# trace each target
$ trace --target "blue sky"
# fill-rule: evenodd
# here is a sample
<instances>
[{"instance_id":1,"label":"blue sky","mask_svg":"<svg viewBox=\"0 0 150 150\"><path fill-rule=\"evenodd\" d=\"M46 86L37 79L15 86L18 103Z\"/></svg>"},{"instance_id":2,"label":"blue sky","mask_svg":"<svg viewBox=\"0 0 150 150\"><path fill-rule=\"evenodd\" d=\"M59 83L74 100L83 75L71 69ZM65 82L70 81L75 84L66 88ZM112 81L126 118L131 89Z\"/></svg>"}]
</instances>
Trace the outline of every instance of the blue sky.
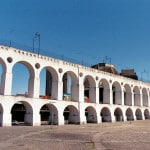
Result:
<instances>
[{"instance_id":1,"label":"blue sky","mask_svg":"<svg viewBox=\"0 0 150 150\"><path fill-rule=\"evenodd\" d=\"M122 69L135 69L140 79L141 73L145 70L150 71L150 57L149 59L150 51L150 0L54 0L23 0L25 1L17 0L2 0L0 7L0 40L11 40L14 42L32 47L32 40L36 32L40 32L41 42L41 47L40 54L49 55L53 53L57 55L63 55L66 57L80 61L87 62L90 64L95 64L102 61L107 55L119 71Z\"/></svg>"}]
</instances>

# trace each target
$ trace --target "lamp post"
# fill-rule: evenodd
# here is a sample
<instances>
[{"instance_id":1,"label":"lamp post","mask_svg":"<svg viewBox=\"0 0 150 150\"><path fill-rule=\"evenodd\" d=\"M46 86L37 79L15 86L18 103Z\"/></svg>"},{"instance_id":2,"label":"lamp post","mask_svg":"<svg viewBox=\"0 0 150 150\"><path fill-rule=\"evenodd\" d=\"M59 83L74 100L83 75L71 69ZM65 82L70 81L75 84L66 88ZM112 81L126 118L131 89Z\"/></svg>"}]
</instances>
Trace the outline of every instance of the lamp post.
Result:
<instances>
[{"instance_id":1,"label":"lamp post","mask_svg":"<svg viewBox=\"0 0 150 150\"><path fill-rule=\"evenodd\" d=\"M109 60L110 62L110 66L111 64L111 58L107 56L103 59L103 63L106 61L104 60Z\"/></svg>"},{"instance_id":2,"label":"lamp post","mask_svg":"<svg viewBox=\"0 0 150 150\"><path fill-rule=\"evenodd\" d=\"M38 48L37 49L38 51L37 52L39 56L40 46L40 33L38 32L36 32L34 37L33 38L33 51L34 53L35 45L35 41L39 40L38 41Z\"/></svg>"},{"instance_id":3,"label":"lamp post","mask_svg":"<svg viewBox=\"0 0 150 150\"><path fill-rule=\"evenodd\" d=\"M103 60L103 62L104 64L106 60L109 60L110 64L110 74L111 72L111 57L106 56Z\"/></svg>"},{"instance_id":4,"label":"lamp post","mask_svg":"<svg viewBox=\"0 0 150 150\"><path fill-rule=\"evenodd\" d=\"M145 71L141 72L141 80L143 80L143 74L146 73L147 79L148 82L149 80L149 72L147 70L143 70Z\"/></svg>"}]
</instances>

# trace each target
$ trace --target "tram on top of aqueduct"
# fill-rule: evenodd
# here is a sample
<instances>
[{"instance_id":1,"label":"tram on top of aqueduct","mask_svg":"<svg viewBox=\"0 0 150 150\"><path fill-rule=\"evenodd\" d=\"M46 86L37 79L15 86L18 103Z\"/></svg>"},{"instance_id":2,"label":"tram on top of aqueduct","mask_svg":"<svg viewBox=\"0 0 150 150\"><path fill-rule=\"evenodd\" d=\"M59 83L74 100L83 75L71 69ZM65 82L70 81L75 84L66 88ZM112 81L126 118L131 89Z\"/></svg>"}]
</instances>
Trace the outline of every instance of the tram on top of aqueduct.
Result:
<instances>
[{"instance_id":1,"label":"tram on top of aqueduct","mask_svg":"<svg viewBox=\"0 0 150 150\"><path fill-rule=\"evenodd\" d=\"M148 83L126 77L120 75L81 65L72 63L65 61L25 51L11 47L1 45L0 48L1 79L0 86L0 126L10 126L14 124L22 124L26 125L39 126L43 124L55 124L59 125L70 124L80 124L93 123L110 122L121 121L142 120L150 118L150 84ZM18 83L13 82L15 77L14 72L18 73L21 69L18 70L14 69L17 64L21 64L27 70L24 75L28 77L26 83L20 80L20 84L27 84L27 91L24 93L13 94L13 86ZM41 95L40 92L42 82L46 83L45 88L45 94ZM46 77L41 76L42 70L45 70ZM114 66L110 64L108 68L112 69Z\"/></svg>"}]
</instances>

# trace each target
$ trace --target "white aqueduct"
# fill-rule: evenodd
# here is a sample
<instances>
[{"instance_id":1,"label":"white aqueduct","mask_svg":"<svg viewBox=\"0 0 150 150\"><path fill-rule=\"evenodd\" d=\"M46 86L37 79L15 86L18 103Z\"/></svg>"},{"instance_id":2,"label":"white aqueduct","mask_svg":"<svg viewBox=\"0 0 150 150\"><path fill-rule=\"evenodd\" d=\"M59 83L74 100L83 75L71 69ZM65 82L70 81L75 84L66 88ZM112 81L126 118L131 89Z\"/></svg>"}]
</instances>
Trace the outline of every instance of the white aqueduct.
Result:
<instances>
[{"instance_id":1,"label":"white aqueduct","mask_svg":"<svg viewBox=\"0 0 150 150\"><path fill-rule=\"evenodd\" d=\"M23 120L24 124L29 124L33 126L40 126L42 121L42 113L43 107L48 113L48 122L59 125L63 125L67 123L77 124L96 123L100 123L106 121L111 122L120 121L139 120L150 119L150 84L140 81L131 79L118 75L116 75L80 65L40 55L14 48L1 45L0 48L0 63L2 67L2 72L0 86L0 126L11 126L14 114L12 110L16 104L21 104L25 111L23 116ZM17 62L25 65L29 72L28 89L28 95L12 95L13 77L12 71ZM51 95L48 99L46 99L40 96L40 74L43 69L48 70L51 74L52 78ZM63 98L63 77L66 72L71 78L71 84L70 97L68 101ZM84 93L85 89L88 90L88 96L90 100L89 102L86 102ZM88 87L85 87L85 80L88 81ZM102 92L100 92L99 88L103 88ZM21 113L21 111L17 113Z\"/></svg>"}]
</instances>

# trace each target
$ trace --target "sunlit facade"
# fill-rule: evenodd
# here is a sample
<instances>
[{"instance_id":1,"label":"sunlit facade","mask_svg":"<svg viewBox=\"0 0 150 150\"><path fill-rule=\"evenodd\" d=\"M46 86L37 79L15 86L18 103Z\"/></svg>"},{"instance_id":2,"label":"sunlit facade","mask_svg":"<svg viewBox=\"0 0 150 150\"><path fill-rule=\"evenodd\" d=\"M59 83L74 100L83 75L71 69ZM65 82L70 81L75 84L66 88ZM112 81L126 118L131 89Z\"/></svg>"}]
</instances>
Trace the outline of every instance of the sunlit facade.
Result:
<instances>
[{"instance_id":1,"label":"sunlit facade","mask_svg":"<svg viewBox=\"0 0 150 150\"><path fill-rule=\"evenodd\" d=\"M11 126L15 120L26 125L39 126L43 124L55 124L59 125L70 124L76 124L97 123L108 122L141 120L150 119L150 84L145 82L140 81L127 78L122 76L104 72L96 69L48 57L9 47L1 46L0 47L0 62L2 69L0 87L0 126ZM23 94L18 94L16 95L12 94L12 90L13 84L18 84L13 82L14 74L11 72L17 63L21 63L27 68L29 75L27 82L27 91ZM40 86L42 78L40 74L44 68L50 75L49 86L45 87L45 95L40 95ZM70 81L66 83L66 78Z\"/></svg>"}]
</instances>

